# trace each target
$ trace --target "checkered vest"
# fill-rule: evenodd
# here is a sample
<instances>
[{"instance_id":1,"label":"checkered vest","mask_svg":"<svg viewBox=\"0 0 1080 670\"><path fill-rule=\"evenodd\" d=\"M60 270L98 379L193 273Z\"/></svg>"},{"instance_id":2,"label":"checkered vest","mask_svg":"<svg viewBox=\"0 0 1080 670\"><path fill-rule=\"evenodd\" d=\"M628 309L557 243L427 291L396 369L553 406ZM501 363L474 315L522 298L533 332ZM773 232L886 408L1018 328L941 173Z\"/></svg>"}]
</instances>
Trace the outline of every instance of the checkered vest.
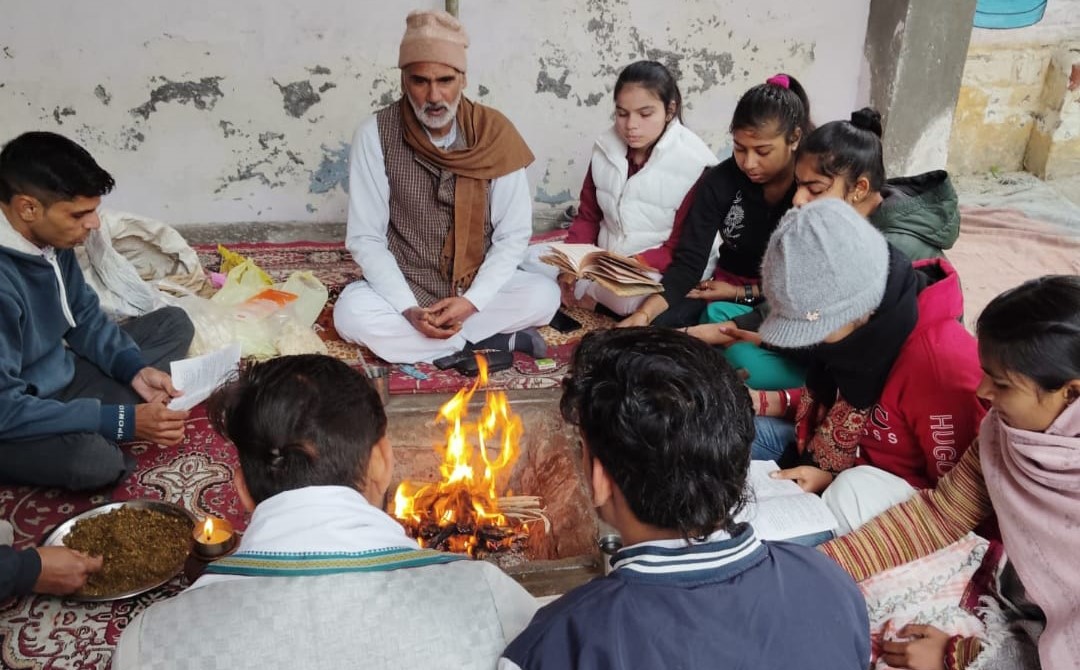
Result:
<instances>
[{"instance_id":1,"label":"checkered vest","mask_svg":"<svg viewBox=\"0 0 1080 670\"><path fill-rule=\"evenodd\" d=\"M387 233L388 246L419 304L425 307L454 294L449 278L444 275L440 267L442 250L453 221L456 179L454 174L418 156L404 141L400 103L394 103L375 114L390 192L390 218ZM485 218L485 254L490 247L493 228L490 218L490 185L489 181L487 214ZM447 151L461 150L467 147L463 134L459 132L456 140Z\"/></svg>"}]
</instances>

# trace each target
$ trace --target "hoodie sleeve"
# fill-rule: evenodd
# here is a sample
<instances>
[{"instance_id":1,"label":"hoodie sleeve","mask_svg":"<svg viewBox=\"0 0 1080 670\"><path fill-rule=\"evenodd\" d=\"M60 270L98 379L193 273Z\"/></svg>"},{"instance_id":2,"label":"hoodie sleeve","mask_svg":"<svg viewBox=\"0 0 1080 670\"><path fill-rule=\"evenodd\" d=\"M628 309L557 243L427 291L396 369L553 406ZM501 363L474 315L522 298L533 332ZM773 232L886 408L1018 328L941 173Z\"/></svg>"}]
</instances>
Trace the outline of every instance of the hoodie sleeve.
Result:
<instances>
[{"instance_id":1,"label":"hoodie sleeve","mask_svg":"<svg viewBox=\"0 0 1080 670\"><path fill-rule=\"evenodd\" d=\"M113 321L101 310L98 297L86 283L72 251L65 251L58 254L65 280L65 290L76 326L67 332L65 339L74 352L94 363L112 377L125 384L129 384L139 370L146 366L136 343Z\"/></svg>"},{"instance_id":2,"label":"hoodie sleeve","mask_svg":"<svg viewBox=\"0 0 1080 670\"><path fill-rule=\"evenodd\" d=\"M23 343L20 329L9 325L6 321L24 318L19 305L7 296L0 296L0 312L4 315L5 323L0 324L0 441L31 438L70 432L98 432L101 426L102 407L99 401L94 399L79 399L67 402L38 397L20 376L23 362Z\"/></svg>"},{"instance_id":3,"label":"hoodie sleeve","mask_svg":"<svg viewBox=\"0 0 1080 670\"><path fill-rule=\"evenodd\" d=\"M926 476L931 486L955 466L964 452L978 437L979 428L986 411L975 392L981 378L981 371L975 342L957 322L932 342L928 341L923 345L936 351L927 351L927 360L933 369L918 377L923 388L910 389L911 409L903 411L908 417L926 465Z\"/></svg>"},{"instance_id":4,"label":"hoodie sleeve","mask_svg":"<svg viewBox=\"0 0 1080 670\"><path fill-rule=\"evenodd\" d=\"M0 546L0 600L4 600L13 595L25 595L31 593L41 570L40 556L35 550L29 549L18 551L9 546Z\"/></svg>"}]
</instances>

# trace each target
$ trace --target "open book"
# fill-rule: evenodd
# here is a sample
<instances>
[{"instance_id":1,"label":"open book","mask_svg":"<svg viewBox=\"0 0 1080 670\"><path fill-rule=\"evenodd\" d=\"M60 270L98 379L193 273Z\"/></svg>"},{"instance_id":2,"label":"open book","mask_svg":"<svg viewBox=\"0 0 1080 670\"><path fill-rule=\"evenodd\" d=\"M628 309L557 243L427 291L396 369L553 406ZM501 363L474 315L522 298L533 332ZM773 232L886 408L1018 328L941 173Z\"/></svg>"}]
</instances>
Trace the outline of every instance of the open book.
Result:
<instances>
[{"instance_id":1,"label":"open book","mask_svg":"<svg viewBox=\"0 0 1080 670\"><path fill-rule=\"evenodd\" d=\"M767 540L782 540L834 530L839 526L837 520L823 500L817 495L803 491L793 480L772 479L768 473L780 469L774 461L751 461L747 485L751 491L751 500L735 520L742 522L748 522L752 524L759 538Z\"/></svg>"},{"instance_id":2,"label":"open book","mask_svg":"<svg viewBox=\"0 0 1080 670\"><path fill-rule=\"evenodd\" d=\"M542 261L581 278L589 279L620 296L646 295L663 291L662 285L654 278L655 270L631 258L605 250L595 245L581 244L551 243L549 252L541 257Z\"/></svg>"}]
</instances>

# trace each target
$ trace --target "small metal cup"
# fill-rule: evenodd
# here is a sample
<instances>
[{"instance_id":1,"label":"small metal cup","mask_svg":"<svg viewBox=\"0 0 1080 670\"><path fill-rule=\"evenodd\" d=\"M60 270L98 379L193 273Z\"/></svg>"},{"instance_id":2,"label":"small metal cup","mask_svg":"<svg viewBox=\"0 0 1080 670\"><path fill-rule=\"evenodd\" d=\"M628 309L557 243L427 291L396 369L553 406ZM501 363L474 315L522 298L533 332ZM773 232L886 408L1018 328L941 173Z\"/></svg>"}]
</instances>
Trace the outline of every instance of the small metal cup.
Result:
<instances>
[{"instance_id":1,"label":"small metal cup","mask_svg":"<svg viewBox=\"0 0 1080 670\"><path fill-rule=\"evenodd\" d=\"M384 406L390 401L389 386L389 367L380 365L370 365L365 367L367 376L378 392L381 401Z\"/></svg>"}]
</instances>

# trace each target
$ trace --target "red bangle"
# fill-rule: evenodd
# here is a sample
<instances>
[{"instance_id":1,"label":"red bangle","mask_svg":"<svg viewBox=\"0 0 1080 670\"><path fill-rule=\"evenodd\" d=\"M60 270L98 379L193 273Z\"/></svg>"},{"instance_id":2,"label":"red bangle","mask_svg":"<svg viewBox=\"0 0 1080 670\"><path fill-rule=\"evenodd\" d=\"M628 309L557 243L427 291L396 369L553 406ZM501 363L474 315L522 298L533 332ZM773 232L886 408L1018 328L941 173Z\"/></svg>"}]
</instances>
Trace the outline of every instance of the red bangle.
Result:
<instances>
[{"instance_id":1,"label":"red bangle","mask_svg":"<svg viewBox=\"0 0 1080 670\"><path fill-rule=\"evenodd\" d=\"M759 391L759 402L758 415L763 416L768 416L767 413L768 406L767 393L766 391Z\"/></svg>"}]
</instances>

